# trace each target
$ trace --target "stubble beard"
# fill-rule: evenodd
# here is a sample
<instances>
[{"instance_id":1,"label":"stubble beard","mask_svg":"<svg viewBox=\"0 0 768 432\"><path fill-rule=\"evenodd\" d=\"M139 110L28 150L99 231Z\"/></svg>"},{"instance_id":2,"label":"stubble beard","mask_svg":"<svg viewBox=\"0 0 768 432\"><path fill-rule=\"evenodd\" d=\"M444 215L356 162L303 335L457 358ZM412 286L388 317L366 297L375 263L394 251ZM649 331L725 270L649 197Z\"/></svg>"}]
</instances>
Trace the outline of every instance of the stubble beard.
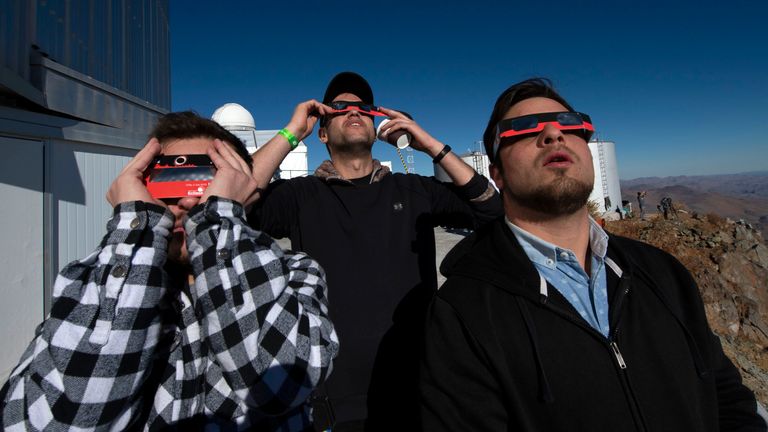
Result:
<instances>
[{"instance_id":1,"label":"stubble beard","mask_svg":"<svg viewBox=\"0 0 768 432\"><path fill-rule=\"evenodd\" d=\"M361 136L348 137L340 135L338 140L334 140L334 144L328 146L330 151L334 154L347 157L360 157L370 155L375 138L367 136Z\"/></svg>"},{"instance_id":2,"label":"stubble beard","mask_svg":"<svg viewBox=\"0 0 768 432\"><path fill-rule=\"evenodd\" d=\"M558 172L557 179L528 191L516 191L509 187L504 187L504 193L514 202L523 207L541 214L555 217L573 214L586 205L593 188L593 184L584 182L567 176L564 172Z\"/></svg>"}]
</instances>

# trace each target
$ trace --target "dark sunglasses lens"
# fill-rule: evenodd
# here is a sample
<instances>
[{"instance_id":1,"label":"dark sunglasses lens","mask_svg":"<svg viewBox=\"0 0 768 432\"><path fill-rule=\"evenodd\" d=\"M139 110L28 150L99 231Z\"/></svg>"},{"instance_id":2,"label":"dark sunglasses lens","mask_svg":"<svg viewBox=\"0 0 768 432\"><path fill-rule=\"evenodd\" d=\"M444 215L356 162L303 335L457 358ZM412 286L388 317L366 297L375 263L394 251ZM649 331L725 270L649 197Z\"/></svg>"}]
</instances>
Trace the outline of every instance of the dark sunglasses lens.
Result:
<instances>
[{"instance_id":1,"label":"dark sunglasses lens","mask_svg":"<svg viewBox=\"0 0 768 432\"><path fill-rule=\"evenodd\" d=\"M516 131L520 131L535 128L538 124L538 120L536 116L525 116L510 120L510 125L512 129Z\"/></svg>"},{"instance_id":2,"label":"dark sunglasses lens","mask_svg":"<svg viewBox=\"0 0 768 432\"><path fill-rule=\"evenodd\" d=\"M564 113L559 113L557 116L557 121L560 125L567 126L581 125L583 122L582 118L577 113L568 112Z\"/></svg>"},{"instance_id":3,"label":"dark sunglasses lens","mask_svg":"<svg viewBox=\"0 0 768 432\"><path fill-rule=\"evenodd\" d=\"M346 109L348 105L347 104L346 102L333 102L330 104L331 108L332 108L336 110L341 110Z\"/></svg>"}]
</instances>

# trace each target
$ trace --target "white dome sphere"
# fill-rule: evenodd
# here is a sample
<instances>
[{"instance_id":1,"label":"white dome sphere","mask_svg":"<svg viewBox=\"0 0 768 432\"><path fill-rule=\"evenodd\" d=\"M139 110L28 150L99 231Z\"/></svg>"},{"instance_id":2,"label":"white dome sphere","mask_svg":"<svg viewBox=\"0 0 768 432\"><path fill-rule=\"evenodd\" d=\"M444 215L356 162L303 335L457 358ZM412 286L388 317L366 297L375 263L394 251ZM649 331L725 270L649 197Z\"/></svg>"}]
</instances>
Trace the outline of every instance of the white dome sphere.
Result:
<instances>
[{"instance_id":1,"label":"white dome sphere","mask_svg":"<svg viewBox=\"0 0 768 432\"><path fill-rule=\"evenodd\" d=\"M211 118L226 129L234 130L255 129L255 122L253 116L242 106L236 103L227 103L215 110Z\"/></svg>"}]
</instances>

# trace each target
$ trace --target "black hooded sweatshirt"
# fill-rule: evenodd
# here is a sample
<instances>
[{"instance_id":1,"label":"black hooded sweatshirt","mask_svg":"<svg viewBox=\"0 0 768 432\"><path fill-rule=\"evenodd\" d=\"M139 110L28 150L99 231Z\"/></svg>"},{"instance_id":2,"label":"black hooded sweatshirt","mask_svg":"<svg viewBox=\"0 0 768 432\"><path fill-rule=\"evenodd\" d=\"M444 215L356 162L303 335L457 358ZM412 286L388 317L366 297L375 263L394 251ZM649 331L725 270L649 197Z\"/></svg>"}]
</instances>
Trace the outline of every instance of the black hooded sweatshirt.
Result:
<instances>
[{"instance_id":1,"label":"black hooded sweatshirt","mask_svg":"<svg viewBox=\"0 0 768 432\"><path fill-rule=\"evenodd\" d=\"M607 254L620 268L621 277L607 268L610 332L608 339L590 326L552 285L541 286L543 281L503 219L487 225L457 245L440 267L447 279L430 306L426 330L426 345L420 378L422 423L426 431L765 431L765 422L758 416L754 394L743 385L738 371L724 354L717 337L710 330L697 286L685 268L673 256L643 243L611 235Z\"/></svg>"}]
</instances>

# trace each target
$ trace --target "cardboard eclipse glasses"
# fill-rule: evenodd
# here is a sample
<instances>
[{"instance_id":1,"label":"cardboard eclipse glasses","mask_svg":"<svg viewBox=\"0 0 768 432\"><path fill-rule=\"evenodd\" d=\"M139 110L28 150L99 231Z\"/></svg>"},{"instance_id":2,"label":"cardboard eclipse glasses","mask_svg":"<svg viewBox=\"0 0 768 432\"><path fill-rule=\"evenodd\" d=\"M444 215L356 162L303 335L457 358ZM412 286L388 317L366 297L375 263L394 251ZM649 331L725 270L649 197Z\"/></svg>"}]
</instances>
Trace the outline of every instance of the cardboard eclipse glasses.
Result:
<instances>
[{"instance_id":1,"label":"cardboard eclipse glasses","mask_svg":"<svg viewBox=\"0 0 768 432\"><path fill-rule=\"evenodd\" d=\"M497 137L493 147L493 159L497 155L500 144L512 143L526 137L539 134L547 125L551 125L560 130L566 133L578 134L588 142L594 132L594 128L591 119L588 115L577 112L556 112L554 113L543 113L527 115L503 120L498 123L497 130Z\"/></svg>"},{"instance_id":2,"label":"cardboard eclipse glasses","mask_svg":"<svg viewBox=\"0 0 768 432\"><path fill-rule=\"evenodd\" d=\"M191 154L189 155L163 155L156 158L145 173L144 182L151 196L157 199L192 197L201 197L214 177L216 169L210 157L204 154Z\"/></svg>"}]
</instances>

